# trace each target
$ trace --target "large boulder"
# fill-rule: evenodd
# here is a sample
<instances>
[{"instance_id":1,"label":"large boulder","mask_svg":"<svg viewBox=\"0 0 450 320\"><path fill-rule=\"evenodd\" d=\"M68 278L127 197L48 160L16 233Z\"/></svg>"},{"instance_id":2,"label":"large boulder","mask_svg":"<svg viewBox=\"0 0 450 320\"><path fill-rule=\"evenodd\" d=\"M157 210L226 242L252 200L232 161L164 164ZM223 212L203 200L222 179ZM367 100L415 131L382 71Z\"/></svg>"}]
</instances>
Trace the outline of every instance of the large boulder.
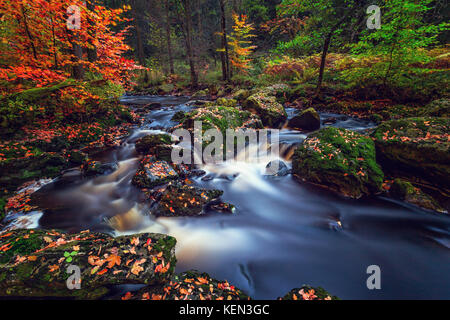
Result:
<instances>
[{"instance_id":1,"label":"large boulder","mask_svg":"<svg viewBox=\"0 0 450 320\"><path fill-rule=\"evenodd\" d=\"M378 161L382 164L384 170L398 176L402 176L415 177L442 188L450 189L450 143L449 139L450 125L450 119L446 118L440 118L426 117L424 118L412 118L388 121L381 124L373 134L375 141Z\"/></svg>"},{"instance_id":2,"label":"large boulder","mask_svg":"<svg viewBox=\"0 0 450 320\"><path fill-rule=\"evenodd\" d=\"M220 281L212 278L207 274L192 270L173 276L169 282L159 286L151 286L145 287L135 292L128 292L120 297L123 300L250 300L250 298L239 289L228 283L228 281Z\"/></svg>"},{"instance_id":3,"label":"large boulder","mask_svg":"<svg viewBox=\"0 0 450 320\"><path fill-rule=\"evenodd\" d=\"M168 162L164 161L157 161L154 157L146 156L141 160L141 164L139 169L136 173L131 182L136 186L140 188L153 188L162 185L178 178L179 176L177 172Z\"/></svg>"},{"instance_id":4,"label":"large boulder","mask_svg":"<svg viewBox=\"0 0 450 320\"><path fill-rule=\"evenodd\" d=\"M280 128L284 124L287 119L287 114L283 106L279 103L277 101L275 96L269 95L263 92L259 92L250 96L244 103L244 109L249 110L259 115L262 121L263 125L268 127L275 128Z\"/></svg>"},{"instance_id":5,"label":"large boulder","mask_svg":"<svg viewBox=\"0 0 450 320\"><path fill-rule=\"evenodd\" d=\"M305 285L300 288L295 288L293 289L283 297L278 298L278 300L340 300L335 296L333 296L327 292L327 291L320 287L315 288L310 286Z\"/></svg>"},{"instance_id":6,"label":"large boulder","mask_svg":"<svg viewBox=\"0 0 450 320\"><path fill-rule=\"evenodd\" d=\"M180 216L198 216L205 213L205 206L220 203L219 198L224 192L220 190L212 190L204 189L192 186L175 184L170 184L163 190L161 195L152 197L159 198L159 202L153 212L155 216L175 217Z\"/></svg>"},{"instance_id":7,"label":"large boulder","mask_svg":"<svg viewBox=\"0 0 450 320\"><path fill-rule=\"evenodd\" d=\"M146 155L151 155L155 156L158 160L171 161L172 146L171 148L172 139L170 135L164 134L158 134L156 135L148 135L138 140L135 145L135 148L138 153Z\"/></svg>"},{"instance_id":8,"label":"large boulder","mask_svg":"<svg viewBox=\"0 0 450 320\"><path fill-rule=\"evenodd\" d=\"M184 118L181 114L177 116L177 120L181 122L181 127L188 129L194 129L194 121L202 121L202 130L204 131L215 128L225 134L227 129L257 129L262 128L262 124L260 118L247 111L241 110L240 108L228 106L222 106L214 104L206 106L203 108L199 108L184 114Z\"/></svg>"},{"instance_id":9,"label":"large boulder","mask_svg":"<svg viewBox=\"0 0 450 320\"><path fill-rule=\"evenodd\" d=\"M288 125L289 127L308 131L312 131L320 129L320 117L317 111L313 108L309 108L297 114L289 121Z\"/></svg>"},{"instance_id":10,"label":"large boulder","mask_svg":"<svg viewBox=\"0 0 450 320\"><path fill-rule=\"evenodd\" d=\"M349 197L355 198L380 192L384 177L382 170L376 161L375 148L374 143L370 138L349 130L328 127L310 135L296 150L293 157L293 170L294 176L305 181L327 187L332 190Z\"/></svg>"},{"instance_id":11,"label":"large boulder","mask_svg":"<svg viewBox=\"0 0 450 320\"><path fill-rule=\"evenodd\" d=\"M400 179L395 179L389 190L390 195L398 199L425 209L434 211L442 213L446 213L446 210L441 207L438 202L418 188L413 186L410 182Z\"/></svg>"},{"instance_id":12,"label":"large boulder","mask_svg":"<svg viewBox=\"0 0 450 320\"><path fill-rule=\"evenodd\" d=\"M93 233L88 231L76 234L68 234L53 230L16 230L0 235L0 296L21 297L75 297L83 299L96 299L107 293L109 285L128 284L137 284L158 285L167 281L172 276L176 262L174 252L176 240L169 236L158 234L140 234L114 238L105 234ZM67 283L75 284L68 279L74 274L73 267L80 269L79 283L81 289L69 291Z\"/></svg>"}]
</instances>

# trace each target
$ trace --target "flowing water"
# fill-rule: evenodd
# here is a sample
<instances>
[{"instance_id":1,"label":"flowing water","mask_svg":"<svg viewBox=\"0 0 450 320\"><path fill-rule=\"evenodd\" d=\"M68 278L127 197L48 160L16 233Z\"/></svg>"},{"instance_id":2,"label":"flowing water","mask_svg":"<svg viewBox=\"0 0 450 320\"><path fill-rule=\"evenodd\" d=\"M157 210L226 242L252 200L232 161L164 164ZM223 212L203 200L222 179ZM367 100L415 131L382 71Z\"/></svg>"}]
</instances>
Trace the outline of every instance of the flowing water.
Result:
<instances>
[{"instance_id":1,"label":"flowing water","mask_svg":"<svg viewBox=\"0 0 450 320\"><path fill-rule=\"evenodd\" d=\"M143 232L156 232L169 234L177 238L177 272L194 269L206 272L218 279L226 279L254 298L274 299L303 284L322 287L343 299L391 299L450 298L450 217L420 210L402 203L379 197L354 200L343 199L324 190L294 181L291 175L280 177L264 176L265 166L273 157L251 162L241 158L219 165L203 167L210 179L195 178L194 183L199 186L224 190L223 200L235 205L237 209L234 215L211 213L205 217L187 218L155 218L148 214L148 208L141 204L139 190L131 185L131 180L140 162L133 143L144 135L158 133L177 124L169 120L179 110L187 111L191 109L186 98L164 97L124 97L124 103L135 104L161 103L165 107L146 113L146 122L124 141L121 147L101 155L101 161L118 163L118 169L111 174L86 180L80 179L77 170L69 171L61 178L41 188L38 192L42 206L47 208L39 217L38 225L43 228L57 228L69 231L78 231L87 229L119 235ZM322 120L335 126L361 131L371 128L373 123L332 114L321 114ZM282 158L288 165L291 146L302 142L307 136L297 131L283 130L280 135ZM381 269L381 290L368 290L366 281L369 276L366 272L369 265L378 265ZM288 108L288 112L291 116L295 110Z\"/></svg>"}]
</instances>

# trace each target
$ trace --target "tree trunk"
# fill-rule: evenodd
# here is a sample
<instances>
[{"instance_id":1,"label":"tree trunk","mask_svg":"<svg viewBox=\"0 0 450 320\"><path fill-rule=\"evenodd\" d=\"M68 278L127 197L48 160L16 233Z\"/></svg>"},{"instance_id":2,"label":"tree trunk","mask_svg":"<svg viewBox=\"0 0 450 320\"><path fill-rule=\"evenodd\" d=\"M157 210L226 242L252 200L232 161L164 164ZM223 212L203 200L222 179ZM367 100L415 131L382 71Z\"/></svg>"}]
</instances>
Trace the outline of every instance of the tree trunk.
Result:
<instances>
[{"instance_id":1,"label":"tree trunk","mask_svg":"<svg viewBox=\"0 0 450 320\"><path fill-rule=\"evenodd\" d=\"M25 30L30 42L33 55L36 60L37 60L37 52L36 47L35 47L33 38L29 29L25 8L22 5L21 9L22 11L22 15L24 22Z\"/></svg>"},{"instance_id":2,"label":"tree trunk","mask_svg":"<svg viewBox=\"0 0 450 320\"><path fill-rule=\"evenodd\" d=\"M224 81L228 81L230 78L230 67L229 54L227 37L226 28L226 20L225 5L224 0L219 0L220 7L221 13L221 21L222 43L222 49L226 52L221 52L222 67L223 79Z\"/></svg>"},{"instance_id":3,"label":"tree trunk","mask_svg":"<svg viewBox=\"0 0 450 320\"><path fill-rule=\"evenodd\" d=\"M73 61L74 61L74 63L72 73L74 78L78 80L82 80L84 77L84 70L82 65L80 62L82 59L82 47L78 44L74 42L73 41L72 47L73 45L73 53L75 57Z\"/></svg>"},{"instance_id":4,"label":"tree trunk","mask_svg":"<svg viewBox=\"0 0 450 320\"><path fill-rule=\"evenodd\" d=\"M191 0L183 0L184 6L186 26L186 46L188 59L189 61L191 77L191 84L194 89L198 86L198 77L195 69L195 65L192 47L192 17Z\"/></svg>"},{"instance_id":5,"label":"tree trunk","mask_svg":"<svg viewBox=\"0 0 450 320\"><path fill-rule=\"evenodd\" d=\"M139 63L142 67L145 63L144 49L143 44L142 35L142 31L139 24L138 14L137 1L135 0L131 0L132 12L133 19L136 31L136 36L137 56Z\"/></svg>"},{"instance_id":6,"label":"tree trunk","mask_svg":"<svg viewBox=\"0 0 450 320\"><path fill-rule=\"evenodd\" d=\"M92 44L91 44L92 48L87 48L87 53L88 61L90 62L94 62L98 59L97 48ZM95 21L89 17L88 21L89 25L94 27L93 28L89 28L88 33L94 38L96 37L95 30ZM91 0L93 1L87 1L86 4L88 10L90 11L94 11L95 7L95 0Z\"/></svg>"},{"instance_id":7,"label":"tree trunk","mask_svg":"<svg viewBox=\"0 0 450 320\"><path fill-rule=\"evenodd\" d=\"M321 62L320 66L318 82L317 87L317 94L320 92L323 80L323 76L326 62L326 59L328 51L332 36L333 32L330 32L325 39L321 58Z\"/></svg>"},{"instance_id":8,"label":"tree trunk","mask_svg":"<svg viewBox=\"0 0 450 320\"><path fill-rule=\"evenodd\" d=\"M167 45L169 64L169 70L171 74L175 74L172 52L171 33L170 17L169 4L169 0L166 0L165 3L166 26L166 31Z\"/></svg>"}]
</instances>

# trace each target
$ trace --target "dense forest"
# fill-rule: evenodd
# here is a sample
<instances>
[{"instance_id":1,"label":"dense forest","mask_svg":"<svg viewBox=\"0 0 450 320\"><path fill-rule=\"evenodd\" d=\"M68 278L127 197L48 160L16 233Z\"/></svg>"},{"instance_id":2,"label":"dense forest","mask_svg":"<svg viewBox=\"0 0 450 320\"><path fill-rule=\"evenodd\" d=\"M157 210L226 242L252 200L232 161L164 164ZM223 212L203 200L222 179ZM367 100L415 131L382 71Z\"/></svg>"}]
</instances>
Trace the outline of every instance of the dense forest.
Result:
<instances>
[{"instance_id":1,"label":"dense forest","mask_svg":"<svg viewBox=\"0 0 450 320\"><path fill-rule=\"evenodd\" d=\"M411 283L411 293L400 295L397 284L384 295L370 295L356 286L344 287L330 271L331 267L354 274L370 265L342 267L334 253L348 254L350 261L365 261L363 251L382 256L381 247L370 248L358 231L365 230L360 218L369 212L367 237L386 233L395 244L428 260L430 242L435 243L435 265L445 266L446 252L439 251L448 238L450 198L449 77L450 68L449 9L447 1L417 0L88 0L0 0L0 297L74 297L82 299L221 299L276 298L294 300L337 299L319 286L343 298L448 298L448 276L436 285L427 285L391 270L390 278ZM258 158L257 165L236 155L235 162L216 165L177 164L170 155L187 141L176 137L176 129L194 130L194 121L202 121L204 130L212 128L227 136L227 130L278 130L280 137L279 153L273 158ZM243 250L258 241L251 228L261 228L246 218L269 219L267 225L273 225L277 214L281 229L290 234L292 226L324 230L330 232L309 240L312 247L336 246L334 251L322 251L323 260L309 254L314 264L302 277L287 268L285 279L278 275L262 280L261 258ZM206 243L216 243L232 234L243 241L216 250L229 258L236 273L192 258L214 257ZM279 245L293 254L303 245L297 232L268 245L267 251L283 260L271 246ZM77 263L81 268L82 288L73 292L65 287L70 274L67 267ZM117 293L108 285L144 284L138 291ZM213 229L222 224L221 218L232 225L242 223L239 230ZM337 233L352 233L358 246L346 243ZM433 282L436 271L426 268L423 276ZM410 265L398 255L390 266ZM310 221L298 220L299 212L311 212ZM305 261L282 260L303 269ZM405 225L404 234L394 236L397 225ZM206 231L196 219L212 222ZM275 163L278 171L267 175L267 169ZM217 281L202 271L230 280ZM263 229L270 237L279 230ZM320 207L319 203L331 203L329 208Z\"/></svg>"}]
</instances>

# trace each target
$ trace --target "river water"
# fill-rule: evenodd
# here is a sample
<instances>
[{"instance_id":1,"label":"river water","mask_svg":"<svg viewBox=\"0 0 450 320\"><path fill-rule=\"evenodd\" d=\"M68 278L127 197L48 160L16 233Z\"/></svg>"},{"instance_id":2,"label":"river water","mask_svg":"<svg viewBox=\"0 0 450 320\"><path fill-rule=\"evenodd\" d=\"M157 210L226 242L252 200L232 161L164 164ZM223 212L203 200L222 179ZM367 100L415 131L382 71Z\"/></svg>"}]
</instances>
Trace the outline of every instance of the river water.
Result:
<instances>
[{"instance_id":1,"label":"river water","mask_svg":"<svg viewBox=\"0 0 450 320\"><path fill-rule=\"evenodd\" d=\"M146 232L156 232L169 234L177 238L177 273L194 268L221 280L227 280L256 299L274 299L303 284L322 287L343 299L450 299L450 217L427 212L402 203L379 197L352 200L344 199L321 189L295 181L292 176L272 177L264 175L265 166L271 159L267 158L253 163L240 159L220 165L203 167L210 179L195 178L194 183L199 186L224 190L223 200L236 206L236 212L232 215L211 212L208 216L192 218L155 218L148 214L148 208L140 203L140 191L130 184L140 159L134 149L134 142L144 135L158 133L177 124L169 120L179 110L187 111L192 108L184 97L125 97L122 102L135 105L159 102L165 107L147 113L145 123L123 142L120 148L101 155L98 160L118 163L118 169L108 175L89 179L80 179L77 171L69 171L62 177L39 190L45 210L36 224L43 228L56 228L74 232L87 229L119 235ZM335 117L335 126L361 131L373 127L372 123L339 115L321 114L322 121ZM280 135L282 158L289 165L289 146L301 143L307 136L297 131L283 130ZM366 285L367 269L371 265L378 265L381 270L381 290L369 290ZM291 117L294 110L288 109Z\"/></svg>"}]
</instances>

